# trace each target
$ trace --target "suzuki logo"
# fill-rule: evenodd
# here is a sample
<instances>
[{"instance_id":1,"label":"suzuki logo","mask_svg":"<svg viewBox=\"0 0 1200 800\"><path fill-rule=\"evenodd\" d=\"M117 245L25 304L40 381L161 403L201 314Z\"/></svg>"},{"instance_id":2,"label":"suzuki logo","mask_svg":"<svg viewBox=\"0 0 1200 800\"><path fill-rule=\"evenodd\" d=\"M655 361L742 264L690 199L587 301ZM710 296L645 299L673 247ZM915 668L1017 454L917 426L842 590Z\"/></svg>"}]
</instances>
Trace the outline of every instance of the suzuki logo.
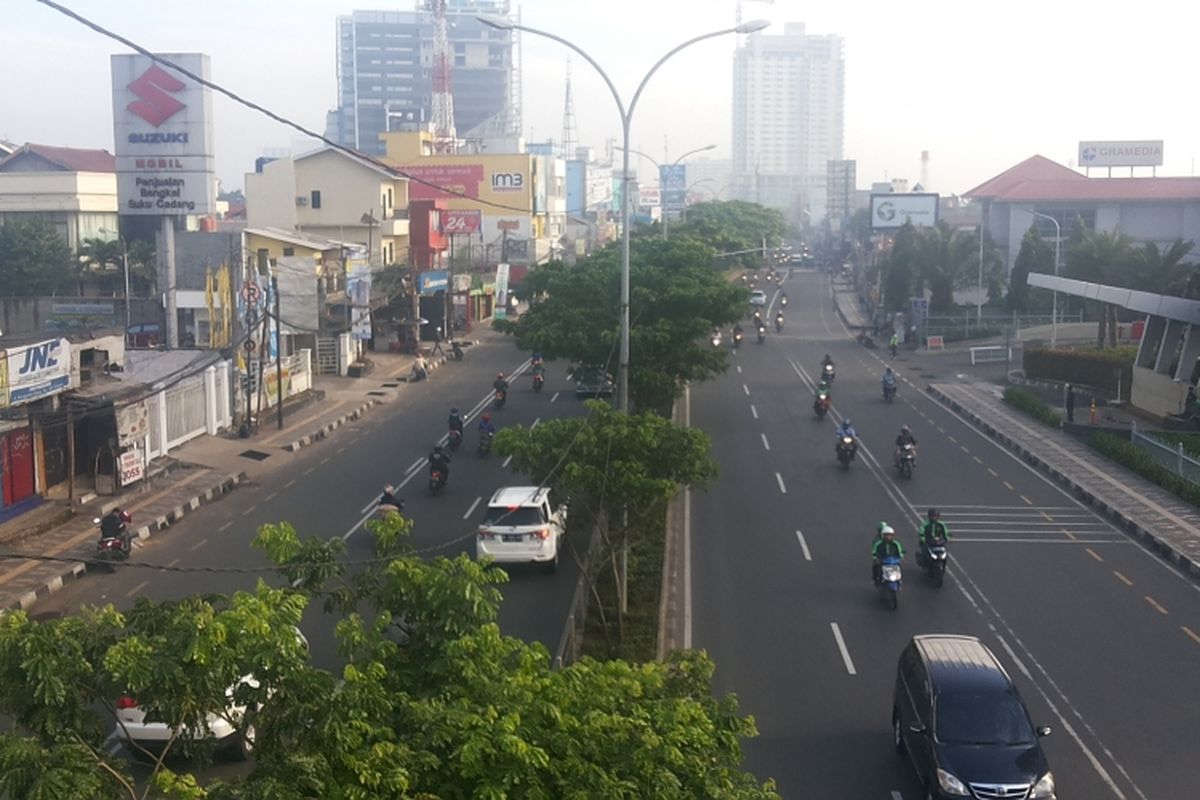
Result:
<instances>
[{"instance_id":1,"label":"suzuki logo","mask_svg":"<svg viewBox=\"0 0 1200 800\"><path fill-rule=\"evenodd\" d=\"M58 350L60 344L58 340L48 342L30 347L26 350L24 363L19 370L19 375L27 375L42 370L57 366L58 362L57 357L51 354Z\"/></svg>"},{"instance_id":2,"label":"suzuki logo","mask_svg":"<svg viewBox=\"0 0 1200 800\"><path fill-rule=\"evenodd\" d=\"M181 91L185 88L185 84L155 64L126 87L140 98L126 106L128 110L157 128L169 118L186 106L169 94Z\"/></svg>"}]
</instances>

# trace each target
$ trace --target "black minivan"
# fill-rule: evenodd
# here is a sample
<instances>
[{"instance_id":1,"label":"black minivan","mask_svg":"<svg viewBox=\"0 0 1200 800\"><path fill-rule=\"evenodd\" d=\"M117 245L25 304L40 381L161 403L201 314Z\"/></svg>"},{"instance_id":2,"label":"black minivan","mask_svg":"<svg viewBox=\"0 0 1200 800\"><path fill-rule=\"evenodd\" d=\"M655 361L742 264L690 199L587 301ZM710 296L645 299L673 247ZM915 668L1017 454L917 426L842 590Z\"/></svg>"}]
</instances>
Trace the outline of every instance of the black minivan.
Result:
<instances>
[{"instance_id":1,"label":"black minivan","mask_svg":"<svg viewBox=\"0 0 1200 800\"><path fill-rule=\"evenodd\" d=\"M907 754L925 788L927 800L1056 800L1054 779L1038 740L1051 732L1048 727L1035 728L1013 681L990 650L976 637L956 635L922 635L913 637L899 659L891 719L897 752Z\"/></svg>"}]
</instances>

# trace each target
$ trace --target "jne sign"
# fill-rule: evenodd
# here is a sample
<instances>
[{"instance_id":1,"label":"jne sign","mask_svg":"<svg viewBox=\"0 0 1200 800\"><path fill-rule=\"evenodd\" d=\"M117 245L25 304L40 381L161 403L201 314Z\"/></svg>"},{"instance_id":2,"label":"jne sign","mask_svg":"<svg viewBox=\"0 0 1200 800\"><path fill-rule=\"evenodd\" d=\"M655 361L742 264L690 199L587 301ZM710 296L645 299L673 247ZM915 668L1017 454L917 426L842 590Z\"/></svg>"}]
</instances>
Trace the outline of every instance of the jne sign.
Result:
<instances>
[{"instance_id":1,"label":"jne sign","mask_svg":"<svg viewBox=\"0 0 1200 800\"><path fill-rule=\"evenodd\" d=\"M8 405L23 404L55 394L69 388L71 362L69 341L60 338L8 350L5 355L8 379L4 394Z\"/></svg>"}]
</instances>

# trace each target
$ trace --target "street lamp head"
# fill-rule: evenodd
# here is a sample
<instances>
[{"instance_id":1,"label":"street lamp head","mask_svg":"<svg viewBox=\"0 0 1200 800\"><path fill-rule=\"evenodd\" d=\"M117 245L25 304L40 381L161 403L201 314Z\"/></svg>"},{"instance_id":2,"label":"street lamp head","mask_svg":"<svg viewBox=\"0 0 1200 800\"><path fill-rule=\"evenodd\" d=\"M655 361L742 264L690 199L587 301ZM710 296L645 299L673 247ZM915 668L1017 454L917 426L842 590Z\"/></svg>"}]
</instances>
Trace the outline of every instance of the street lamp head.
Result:
<instances>
[{"instance_id":1,"label":"street lamp head","mask_svg":"<svg viewBox=\"0 0 1200 800\"><path fill-rule=\"evenodd\" d=\"M743 34L754 33L762 30L766 28L771 24L769 20L763 19L757 19L749 21L737 26L734 30L735 33Z\"/></svg>"},{"instance_id":2,"label":"street lamp head","mask_svg":"<svg viewBox=\"0 0 1200 800\"><path fill-rule=\"evenodd\" d=\"M509 21L501 18L494 18L477 15L476 18L479 22L488 27L499 30L511 30L516 27L515 23Z\"/></svg>"}]
</instances>

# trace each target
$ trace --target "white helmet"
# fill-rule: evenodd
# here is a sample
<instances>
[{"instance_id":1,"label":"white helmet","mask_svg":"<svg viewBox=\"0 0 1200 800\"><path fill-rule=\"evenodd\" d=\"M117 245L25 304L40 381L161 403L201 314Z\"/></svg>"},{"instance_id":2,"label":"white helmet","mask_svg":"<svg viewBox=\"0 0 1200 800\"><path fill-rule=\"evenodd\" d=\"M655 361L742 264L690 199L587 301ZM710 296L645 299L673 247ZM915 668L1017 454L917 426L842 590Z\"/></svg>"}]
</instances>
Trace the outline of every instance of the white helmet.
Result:
<instances>
[{"instance_id":1,"label":"white helmet","mask_svg":"<svg viewBox=\"0 0 1200 800\"><path fill-rule=\"evenodd\" d=\"M889 534L895 535L895 530L889 525L883 525L879 532L881 536Z\"/></svg>"}]
</instances>

